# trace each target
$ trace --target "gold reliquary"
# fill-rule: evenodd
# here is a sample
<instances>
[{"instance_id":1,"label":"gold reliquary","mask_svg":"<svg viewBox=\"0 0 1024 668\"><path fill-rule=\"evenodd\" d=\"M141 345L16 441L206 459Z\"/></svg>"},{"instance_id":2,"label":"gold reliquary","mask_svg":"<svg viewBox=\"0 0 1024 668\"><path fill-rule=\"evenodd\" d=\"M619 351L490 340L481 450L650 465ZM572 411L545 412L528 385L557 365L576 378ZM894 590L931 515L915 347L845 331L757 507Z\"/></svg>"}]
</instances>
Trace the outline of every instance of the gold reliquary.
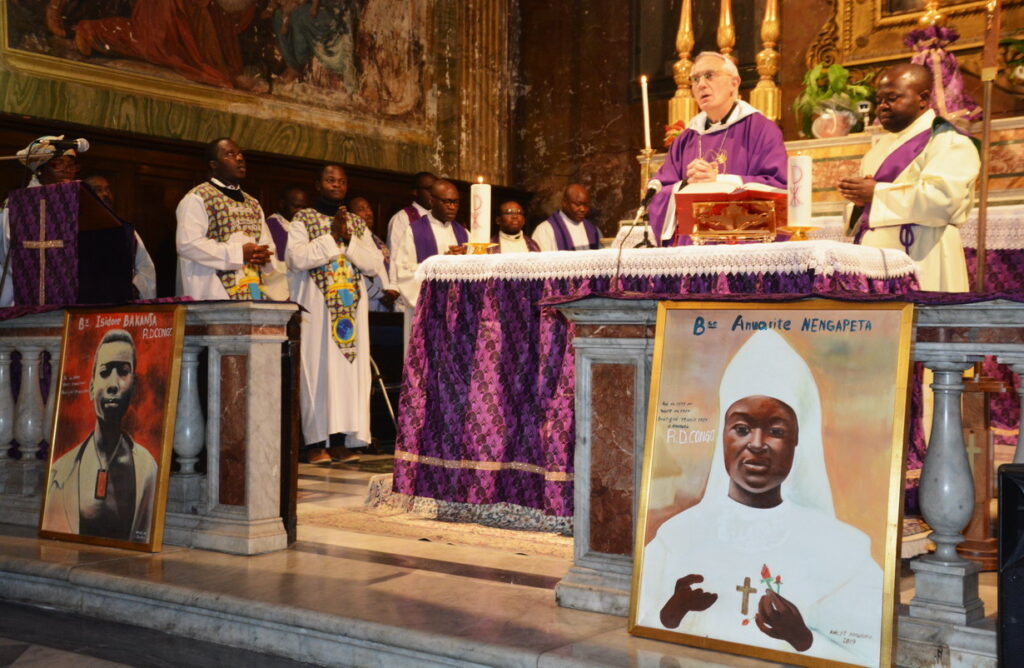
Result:
<instances>
[{"instance_id":1,"label":"gold reliquary","mask_svg":"<svg viewBox=\"0 0 1024 668\"><path fill-rule=\"evenodd\" d=\"M688 235L694 245L749 242L774 242L779 228L786 227L787 219L786 193L782 192L768 192L748 190L740 190L730 193L676 193L677 236Z\"/></svg>"}]
</instances>

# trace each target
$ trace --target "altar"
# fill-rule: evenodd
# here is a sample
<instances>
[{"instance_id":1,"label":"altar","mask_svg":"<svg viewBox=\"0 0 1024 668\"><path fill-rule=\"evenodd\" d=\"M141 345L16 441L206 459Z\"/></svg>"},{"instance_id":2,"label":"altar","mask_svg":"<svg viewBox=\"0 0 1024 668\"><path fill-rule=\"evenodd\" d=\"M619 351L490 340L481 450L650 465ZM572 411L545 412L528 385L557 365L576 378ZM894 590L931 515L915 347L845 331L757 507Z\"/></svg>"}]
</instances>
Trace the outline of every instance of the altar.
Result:
<instances>
[{"instance_id":1,"label":"altar","mask_svg":"<svg viewBox=\"0 0 1024 668\"><path fill-rule=\"evenodd\" d=\"M605 249L592 251L469 256L434 256L419 268L423 281L411 337L398 418L394 487L396 493L480 506L480 513L517 511L534 517L530 527L559 526L558 518L570 518L580 486L590 487L596 479L577 480L574 457L580 406L575 397L577 364L572 345L576 327L551 307L556 303L592 296L653 299L689 297L721 299L767 295L788 296L903 295L917 287L913 263L903 252L862 247L834 241L801 242L650 249ZM610 508L631 503L633 485L617 482L622 474L614 457L598 463ZM632 394L647 386L640 378L613 376L599 397L605 407L632 407ZM629 553L629 537L617 530L630 518L608 513L605 552ZM619 323L644 342L638 351L624 343L623 356L650 355L652 324L627 319ZM604 431L597 424L592 437L613 440L631 435ZM644 417L638 416L633 428L643 437Z\"/></svg>"}]
</instances>

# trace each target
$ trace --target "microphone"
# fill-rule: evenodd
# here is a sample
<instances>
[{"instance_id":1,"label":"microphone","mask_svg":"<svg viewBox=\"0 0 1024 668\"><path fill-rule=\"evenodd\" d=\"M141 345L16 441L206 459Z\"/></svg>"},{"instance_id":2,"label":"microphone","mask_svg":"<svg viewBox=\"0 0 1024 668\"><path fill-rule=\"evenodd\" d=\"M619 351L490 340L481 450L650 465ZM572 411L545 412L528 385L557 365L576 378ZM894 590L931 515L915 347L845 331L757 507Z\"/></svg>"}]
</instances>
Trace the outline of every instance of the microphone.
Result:
<instances>
[{"instance_id":1,"label":"microphone","mask_svg":"<svg viewBox=\"0 0 1024 668\"><path fill-rule=\"evenodd\" d=\"M82 153L88 151L90 147L89 141L83 138L71 140L47 140L39 143L42 146L49 146L58 151L63 150L74 150L78 153Z\"/></svg>"},{"instance_id":2,"label":"microphone","mask_svg":"<svg viewBox=\"0 0 1024 668\"><path fill-rule=\"evenodd\" d=\"M654 196L662 189L663 185L661 182L655 179L651 179L647 184L647 189L640 206L645 209L650 203Z\"/></svg>"}]
</instances>

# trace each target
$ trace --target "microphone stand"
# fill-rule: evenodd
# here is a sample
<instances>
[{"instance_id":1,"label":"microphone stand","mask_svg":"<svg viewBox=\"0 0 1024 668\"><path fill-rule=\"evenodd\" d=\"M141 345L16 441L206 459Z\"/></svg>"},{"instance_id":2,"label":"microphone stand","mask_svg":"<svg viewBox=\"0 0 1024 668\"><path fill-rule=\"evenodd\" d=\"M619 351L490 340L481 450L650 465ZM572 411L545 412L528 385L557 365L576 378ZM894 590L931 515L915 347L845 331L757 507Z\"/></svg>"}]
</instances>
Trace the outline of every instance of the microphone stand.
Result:
<instances>
[{"instance_id":1,"label":"microphone stand","mask_svg":"<svg viewBox=\"0 0 1024 668\"><path fill-rule=\"evenodd\" d=\"M654 248L655 246L651 241L649 235L650 228L649 215L647 207L642 207L638 212L638 219L640 219L643 225L644 231L644 239L633 248ZM642 217L639 215L641 210L643 212Z\"/></svg>"}]
</instances>

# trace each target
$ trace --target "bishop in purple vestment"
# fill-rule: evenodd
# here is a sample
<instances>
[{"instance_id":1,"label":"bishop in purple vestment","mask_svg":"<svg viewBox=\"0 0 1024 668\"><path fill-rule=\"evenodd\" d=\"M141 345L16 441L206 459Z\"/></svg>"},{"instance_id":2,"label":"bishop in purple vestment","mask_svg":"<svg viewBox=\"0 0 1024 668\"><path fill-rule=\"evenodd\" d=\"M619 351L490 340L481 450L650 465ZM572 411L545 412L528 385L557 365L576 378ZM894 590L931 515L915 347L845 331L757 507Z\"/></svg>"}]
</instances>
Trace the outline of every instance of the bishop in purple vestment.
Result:
<instances>
[{"instance_id":1,"label":"bishop in purple vestment","mask_svg":"<svg viewBox=\"0 0 1024 668\"><path fill-rule=\"evenodd\" d=\"M701 112L693 118L688 127L671 145L665 162L653 178L664 186L652 201L649 210L652 229L658 239L673 236L675 209L672 195L688 183L729 182L739 186L745 183L757 183L785 189L787 157L780 129L756 109L738 98L740 78L734 63L728 57L712 52L705 52L698 55L691 72L691 84Z\"/></svg>"}]
</instances>

